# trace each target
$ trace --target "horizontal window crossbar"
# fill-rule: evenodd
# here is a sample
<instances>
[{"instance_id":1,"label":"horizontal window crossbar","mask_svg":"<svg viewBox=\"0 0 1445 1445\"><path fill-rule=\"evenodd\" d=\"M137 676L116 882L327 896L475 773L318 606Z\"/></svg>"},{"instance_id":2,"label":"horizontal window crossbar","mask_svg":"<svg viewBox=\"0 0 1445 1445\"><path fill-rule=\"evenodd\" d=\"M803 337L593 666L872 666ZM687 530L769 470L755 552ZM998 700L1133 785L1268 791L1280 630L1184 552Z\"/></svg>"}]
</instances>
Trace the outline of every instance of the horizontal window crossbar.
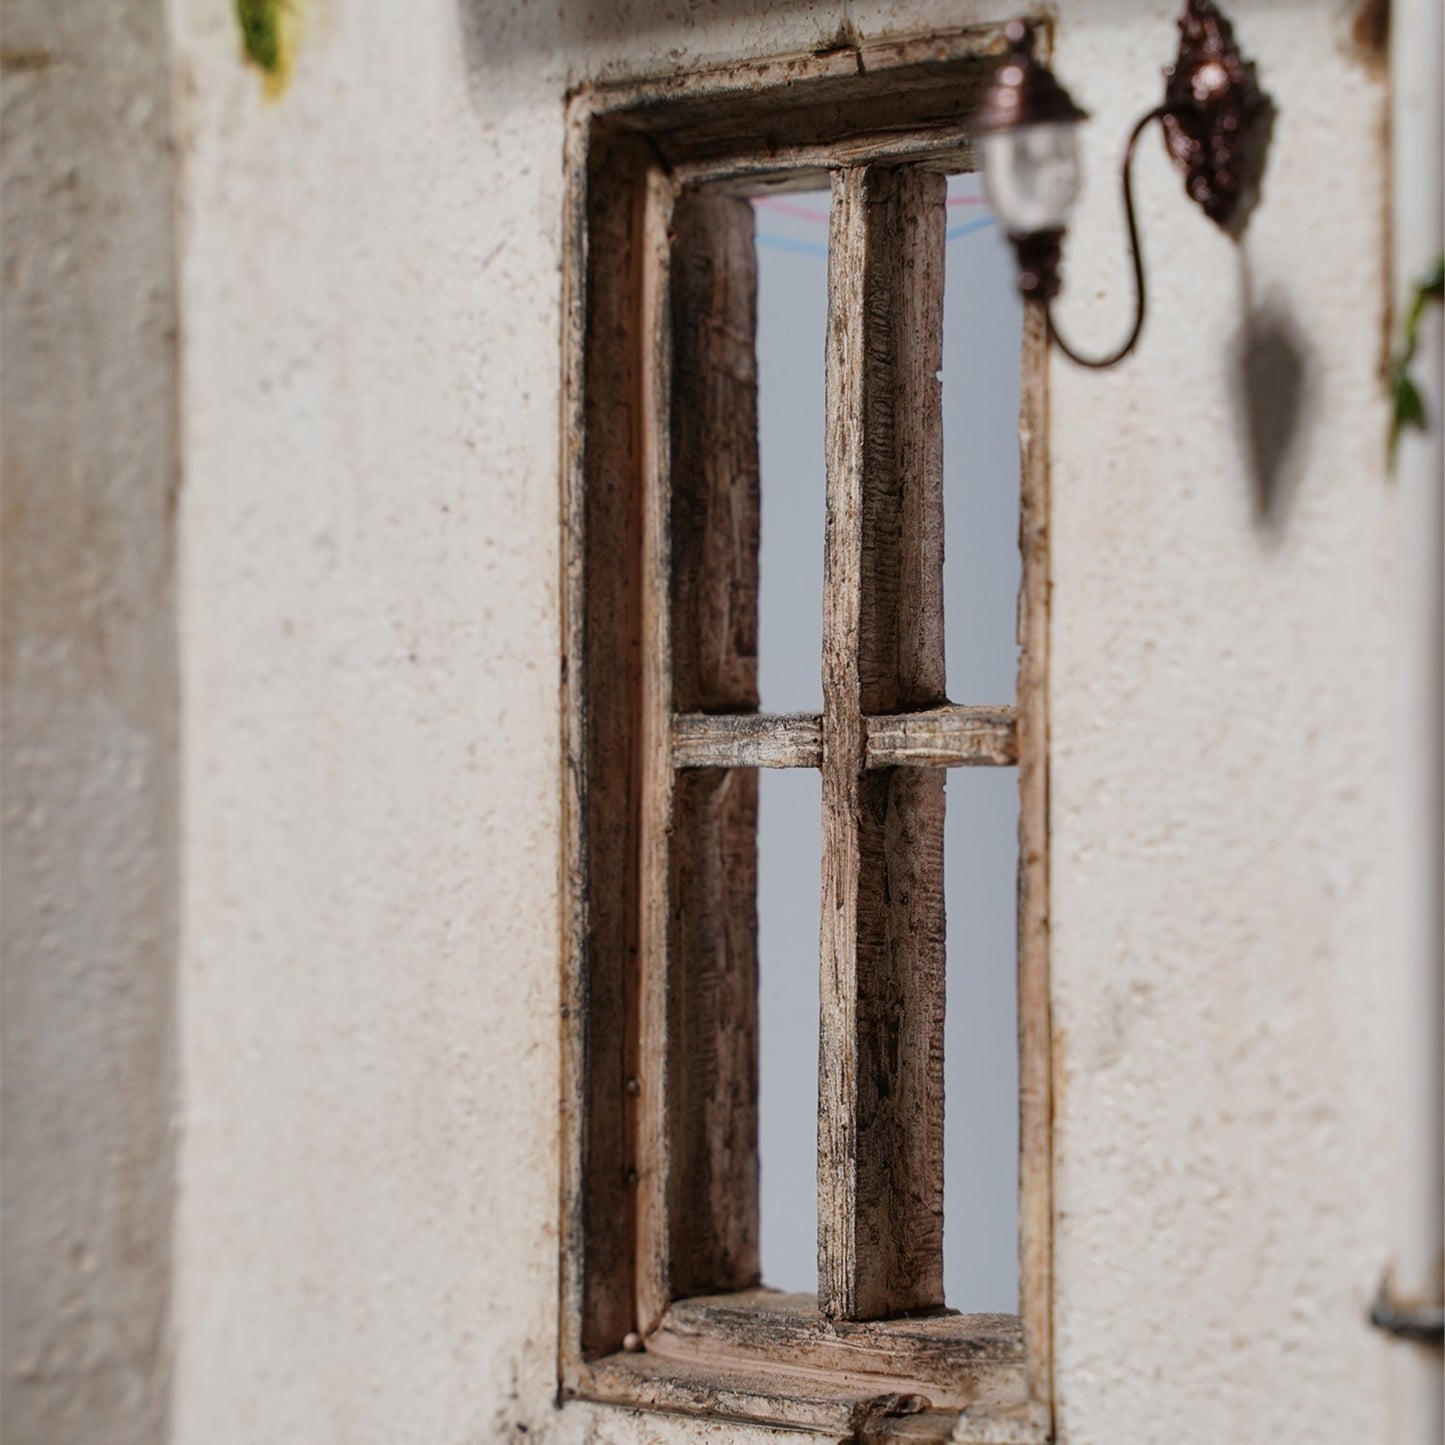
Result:
<instances>
[{"instance_id":1,"label":"horizontal window crossbar","mask_svg":"<svg viewBox=\"0 0 1445 1445\"><path fill-rule=\"evenodd\" d=\"M820 716L803 714L734 714L728 715L684 714L673 717L672 760L677 768L722 767L820 768L822 756L822 732Z\"/></svg>"},{"instance_id":2,"label":"horizontal window crossbar","mask_svg":"<svg viewBox=\"0 0 1445 1445\"><path fill-rule=\"evenodd\" d=\"M951 705L928 710L866 719L866 752L868 768L903 766L936 766L949 767L979 765L1007 766L1018 763L1015 708L1011 706L973 706Z\"/></svg>"},{"instance_id":3,"label":"horizontal window crossbar","mask_svg":"<svg viewBox=\"0 0 1445 1445\"><path fill-rule=\"evenodd\" d=\"M871 769L905 766L941 767L1014 765L1017 761L1016 715L1013 706L948 706L922 711L865 718L866 766ZM672 727L672 762L676 768L820 768L823 748L821 718L806 714L682 714L674 717Z\"/></svg>"}]
</instances>

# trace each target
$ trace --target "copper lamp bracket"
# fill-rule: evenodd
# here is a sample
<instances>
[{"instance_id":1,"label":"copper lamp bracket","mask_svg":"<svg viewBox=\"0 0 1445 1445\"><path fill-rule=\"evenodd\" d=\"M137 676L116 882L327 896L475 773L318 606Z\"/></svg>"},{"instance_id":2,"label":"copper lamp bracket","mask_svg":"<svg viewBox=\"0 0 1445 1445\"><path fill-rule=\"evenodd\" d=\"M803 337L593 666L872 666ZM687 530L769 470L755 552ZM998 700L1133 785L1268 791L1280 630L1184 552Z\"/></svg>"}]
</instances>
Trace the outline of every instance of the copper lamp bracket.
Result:
<instances>
[{"instance_id":1,"label":"copper lamp bracket","mask_svg":"<svg viewBox=\"0 0 1445 1445\"><path fill-rule=\"evenodd\" d=\"M1131 164L1139 139L1153 121L1160 120L1169 156L1184 176L1186 192L1214 222L1234 238L1239 238L1257 201L1274 117L1273 103L1257 82L1254 63L1241 54L1230 23L1211 0L1185 0L1177 62L1166 70L1164 101L1137 120L1126 143L1121 170L1123 202L1135 283L1135 316L1131 332L1117 349L1100 357L1082 354L1069 345L1049 315L1051 341L1076 364L1095 369L1110 368L1131 353L1141 336L1146 310L1145 271L1132 189ZM1034 30L1026 20L1014 19L1006 29L1009 50L972 118L973 131L985 138L985 163L991 170L987 147L998 149L1000 174L1007 169L1014 183L1038 180L1021 138L1048 129L1055 134L1085 120L1085 115L1034 52ZM1060 218L1045 226L1009 225L1009 235L1017 253L1021 294L1048 307L1058 292L1063 224ZM1056 213L1046 208L1038 214L1052 218Z\"/></svg>"},{"instance_id":2,"label":"copper lamp bracket","mask_svg":"<svg viewBox=\"0 0 1445 1445\"><path fill-rule=\"evenodd\" d=\"M1176 63L1165 71L1166 93L1161 119L1168 153L1185 177L1186 191L1218 225L1231 234L1239 235L1259 194L1259 185L1273 117L1272 103L1257 83L1254 63L1245 59L1234 38L1232 27L1210 0L1189 0L1180 21L1180 46Z\"/></svg>"}]
</instances>

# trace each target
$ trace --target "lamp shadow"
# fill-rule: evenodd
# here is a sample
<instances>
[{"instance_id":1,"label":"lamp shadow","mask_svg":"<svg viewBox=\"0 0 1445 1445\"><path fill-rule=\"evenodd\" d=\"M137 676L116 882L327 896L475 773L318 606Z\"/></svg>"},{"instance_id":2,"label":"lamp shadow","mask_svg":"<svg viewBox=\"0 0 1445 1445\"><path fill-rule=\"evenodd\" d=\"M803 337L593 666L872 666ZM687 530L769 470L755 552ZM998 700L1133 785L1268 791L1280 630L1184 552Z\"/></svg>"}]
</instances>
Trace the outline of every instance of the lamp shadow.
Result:
<instances>
[{"instance_id":1,"label":"lamp shadow","mask_svg":"<svg viewBox=\"0 0 1445 1445\"><path fill-rule=\"evenodd\" d=\"M1309 345L1285 294L1274 288L1261 300L1256 300L1247 252L1242 244L1239 251L1241 322L1229 352L1231 391L1236 432L1246 466L1254 524L1262 540L1274 546L1283 538L1304 471L1308 447L1307 420L1313 404L1316 387Z\"/></svg>"}]
</instances>

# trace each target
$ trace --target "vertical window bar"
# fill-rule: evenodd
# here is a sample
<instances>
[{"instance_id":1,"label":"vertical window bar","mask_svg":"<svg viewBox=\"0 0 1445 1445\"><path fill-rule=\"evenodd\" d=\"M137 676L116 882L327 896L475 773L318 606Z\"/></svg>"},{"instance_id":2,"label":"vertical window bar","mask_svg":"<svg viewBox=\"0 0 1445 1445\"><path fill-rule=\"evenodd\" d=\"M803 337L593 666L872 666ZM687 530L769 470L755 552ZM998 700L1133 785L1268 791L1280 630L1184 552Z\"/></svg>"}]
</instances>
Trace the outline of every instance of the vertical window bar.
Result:
<instances>
[{"instance_id":1,"label":"vertical window bar","mask_svg":"<svg viewBox=\"0 0 1445 1445\"><path fill-rule=\"evenodd\" d=\"M757 848L758 774L754 768L679 772L668 892L673 977L670 1030L672 1055L668 1102L673 1153L669 1205L673 1297L745 1288L759 1283ZM760 500L756 360L756 266L753 208L745 198L695 189L682 194L674 216L672 432L673 636L674 704L679 711L746 713L757 709Z\"/></svg>"},{"instance_id":2,"label":"vertical window bar","mask_svg":"<svg viewBox=\"0 0 1445 1445\"><path fill-rule=\"evenodd\" d=\"M706 190L684 191L674 203L669 181L655 173L644 223L651 280L644 285L644 332L650 343L647 413L654 419L642 444L649 491L645 514L643 710L645 715L642 1012L639 1116L643 1123L639 1194L639 1330L649 1333L672 1298L750 1287L759 1281L757 1119L757 777L755 769L673 770L670 730L674 711L746 713L756 709L759 504L755 335L756 283L752 207L746 200Z\"/></svg>"},{"instance_id":3,"label":"vertical window bar","mask_svg":"<svg viewBox=\"0 0 1445 1445\"><path fill-rule=\"evenodd\" d=\"M825 549L823 779L824 838L819 1079L819 1307L829 1317L865 1319L942 1304L944 918L942 876L944 773L923 767L866 771L864 715L936 706L945 700L942 604L942 437L940 384L946 183L939 175L887 166L840 171L835 180L830 241L827 364L827 532Z\"/></svg>"},{"instance_id":4,"label":"vertical window bar","mask_svg":"<svg viewBox=\"0 0 1445 1445\"><path fill-rule=\"evenodd\" d=\"M1037 1418L1047 1424L1052 1416L1052 1338L1050 1320L1052 1264L1052 1045L1049 966L1049 790L1047 716L1049 657L1049 507L1047 366L1049 342L1047 323L1037 307L1026 308L1023 343L1023 388L1020 413L1021 484L1020 541L1022 568L1019 623L1020 655L1017 694L1017 734L1019 778L1018 1000L1020 1076L1020 1184L1019 1207L1020 1302L1029 1366L1029 1394Z\"/></svg>"},{"instance_id":5,"label":"vertical window bar","mask_svg":"<svg viewBox=\"0 0 1445 1445\"><path fill-rule=\"evenodd\" d=\"M573 203L574 234L586 234L585 269L571 272L569 382L576 400L569 420L567 542L568 771L566 785L568 926L578 950L568 977L566 1064L571 1111L563 1290L578 1327L563 1349L575 1361L617 1349L634 1323L634 1214L627 1182L633 1124L624 1082L636 1054L630 1015L634 981L638 848L634 735L637 731L639 628L634 560L639 554L637 494L640 486L633 436L643 342L638 332L635 193L647 168L646 141L619 135L598 140L588 151L585 188Z\"/></svg>"},{"instance_id":6,"label":"vertical window bar","mask_svg":"<svg viewBox=\"0 0 1445 1445\"><path fill-rule=\"evenodd\" d=\"M640 855L634 1050L629 1078L624 1081L632 1128L628 1180L632 1189L635 1244L635 1328L644 1335L655 1328L670 1299L669 1193L671 1140L667 1126L670 1051L669 1008L670 962L668 887L675 776L671 763L670 726L673 704L673 638L670 584L672 564L671 491L671 401L672 351L669 232L676 198L668 176L651 166L638 198L639 334L642 345L638 442L641 468L640 701L638 792Z\"/></svg>"}]
</instances>

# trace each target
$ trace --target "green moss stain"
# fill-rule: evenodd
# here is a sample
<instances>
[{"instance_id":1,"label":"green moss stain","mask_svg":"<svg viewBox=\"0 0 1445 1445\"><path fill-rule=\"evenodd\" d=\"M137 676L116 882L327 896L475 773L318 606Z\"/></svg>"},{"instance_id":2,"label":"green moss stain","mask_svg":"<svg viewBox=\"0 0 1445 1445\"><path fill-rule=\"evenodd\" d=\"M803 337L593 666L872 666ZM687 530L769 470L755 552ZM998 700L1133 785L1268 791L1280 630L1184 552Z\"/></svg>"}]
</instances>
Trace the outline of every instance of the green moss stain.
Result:
<instances>
[{"instance_id":1,"label":"green moss stain","mask_svg":"<svg viewBox=\"0 0 1445 1445\"><path fill-rule=\"evenodd\" d=\"M246 59L265 74L267 92L274 96L284 88L294 56L297 0L233 0Z\"/></svg>"}]
</instances>

